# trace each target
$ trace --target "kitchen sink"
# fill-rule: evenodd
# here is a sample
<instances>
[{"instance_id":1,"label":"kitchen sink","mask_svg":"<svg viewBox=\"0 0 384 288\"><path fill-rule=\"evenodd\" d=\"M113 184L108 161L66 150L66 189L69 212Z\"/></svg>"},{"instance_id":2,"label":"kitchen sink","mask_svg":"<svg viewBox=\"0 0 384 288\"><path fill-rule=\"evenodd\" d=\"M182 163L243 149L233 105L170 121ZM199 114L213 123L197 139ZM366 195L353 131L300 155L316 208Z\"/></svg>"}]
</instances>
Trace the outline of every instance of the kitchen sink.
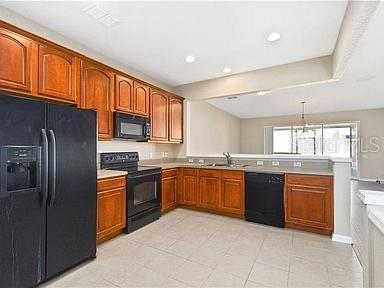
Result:
<instances>
[{"instance_id":1,"label":"kitchen sink","mask_svg":"<svg viewBox=\"0 0 384 288\"><path fill-rule=\"evenodd\" d=\"M219 163L210 163L212 164L208 164L205 166L216 167L234 167L232 168L246 167L250 165L239 164L235 164Z\"/></svg>"}]
</instances>

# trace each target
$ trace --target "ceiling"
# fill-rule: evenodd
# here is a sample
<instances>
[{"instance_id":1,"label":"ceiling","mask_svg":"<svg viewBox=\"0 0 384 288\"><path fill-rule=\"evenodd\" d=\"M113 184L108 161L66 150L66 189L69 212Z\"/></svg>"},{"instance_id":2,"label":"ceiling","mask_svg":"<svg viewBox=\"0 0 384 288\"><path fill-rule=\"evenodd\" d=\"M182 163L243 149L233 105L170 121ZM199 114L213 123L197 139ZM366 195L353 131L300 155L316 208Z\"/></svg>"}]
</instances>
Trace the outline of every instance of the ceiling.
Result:
<instances>
[{"instance_id":1,"label":"ceiling","mask_svg":"<svg viewBox=\"0 0 384 288\"><path fill-rule=\"evenodd\" d=\"M273 91L263 96L259 96L255 94L242 95L235 99L219 98L206 100L211 104L240 118L249 118L301 114L301 106L300 101L307 101L306 108L307 113L317 113L343 111L384 107L384 75L383 71L384 63L384 34L382 30L384 26L384 4L381 3L374 15L348 64L346 72L341 80L325 83L319 83L295 88L291 88Z\"/></svg>"},{"instance_id":2,"label":"ceiling","mask_svg":"<svg viewBox=\"0 0 384 288\"><path fill-rule=\"evenodd\" d=\"M224 66L230 67L233 74L332 54L347 5L347 1L247 2L131 2L107 1L90 2L78 1L46 2L33 1L2 1L0 4L32 20L138 71L142 72L156 80L173 86L225 76L222 70ZM120 22L108 28L88 15L82 10L96 3ZM282 34L280 41L272 42L265 41L268 34L275 31ZM194 55L197 61L192 64L185 63L184 58L188 55ZM244 112L243 116L250 115Z\"/></svg>"}]
</instances>

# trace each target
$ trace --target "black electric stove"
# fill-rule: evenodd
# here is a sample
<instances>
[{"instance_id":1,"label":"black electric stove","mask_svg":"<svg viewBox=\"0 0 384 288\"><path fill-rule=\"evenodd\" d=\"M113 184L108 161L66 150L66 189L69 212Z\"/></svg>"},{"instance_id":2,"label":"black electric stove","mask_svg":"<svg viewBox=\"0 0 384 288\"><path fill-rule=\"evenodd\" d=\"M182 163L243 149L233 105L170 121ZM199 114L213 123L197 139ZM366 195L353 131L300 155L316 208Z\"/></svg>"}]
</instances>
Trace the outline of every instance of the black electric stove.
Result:
<instances>
[{"instance_id":1,"label":"black electric stove","mask_svg":"<svg viewBox=\"0 0 384 288\"><path fill-rule=\"evenodd\" d=\"M138 152L118 152L114 153L101 153L101 168L112 170L127 171L127 211L127 226L124 231L126 233L130 233L158 219L161 213L161 168L157 167L138 165L139 159Z\"/></svg>"}]
</instances>

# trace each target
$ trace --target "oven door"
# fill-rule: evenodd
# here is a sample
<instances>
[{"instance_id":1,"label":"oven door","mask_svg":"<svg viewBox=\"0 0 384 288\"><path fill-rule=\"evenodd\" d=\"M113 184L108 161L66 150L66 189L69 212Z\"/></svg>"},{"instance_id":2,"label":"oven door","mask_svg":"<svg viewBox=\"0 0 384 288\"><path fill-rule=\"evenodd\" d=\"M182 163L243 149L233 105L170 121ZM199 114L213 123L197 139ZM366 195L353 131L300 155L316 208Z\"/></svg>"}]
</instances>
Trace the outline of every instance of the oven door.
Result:
<instances>
[{"instance_id":1,"label":"oven door","mask_svg":"<svg viewBox=\"0 0 384 288\"><path fill-rule=\"evenodd\" d=\"M128 115L120 113L115 113L115 138L126 139L146 140L149 138L150 128L149 120L145 118L137 116Z\"/></svg>"},{"instance_id":2,"label":"oven door","mask_svg":"<svg viewBox=\"0 0 384 288\"><path fill-rule=\"evenodd\" d=\"M161 176L160 172L156 171L149 171L132 175L128 175L127 200L127 213L128 217L130 217L147 210L155 207L160 206L161 192Z\"/></svg>"}]
</instances>

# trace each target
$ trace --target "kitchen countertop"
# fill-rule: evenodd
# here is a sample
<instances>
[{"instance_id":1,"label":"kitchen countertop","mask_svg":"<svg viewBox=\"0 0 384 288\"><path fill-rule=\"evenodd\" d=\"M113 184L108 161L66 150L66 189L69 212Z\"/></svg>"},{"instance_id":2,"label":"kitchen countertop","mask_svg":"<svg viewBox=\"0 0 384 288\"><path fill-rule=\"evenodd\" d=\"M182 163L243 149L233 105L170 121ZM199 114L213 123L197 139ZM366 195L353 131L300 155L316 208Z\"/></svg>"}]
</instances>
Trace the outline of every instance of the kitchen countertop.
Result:
<instances>
[{"instance_id":1,"label":"kitchen countertop","mask_svg":"<svg viewBox=\"0 0 384 288\"><path fill-rule=\"evenodd\" d=\"M111 178L116 177L128 175L126 171L122 171L108 170L99 169L97 172L97 178L98 180L107 178Z\"/></svg>"},{"instance_id":2,"label":"kitchen countertop","mask_svg":"<svg viewBox=\"0 0 384 288\"><path fill-rule=\"evenodd\" d=\"M252 165L244 167L239 166L237 167L211 166L207 166L207 164L198 163L176 162L168 162L170 163L145 164L147 166L152 166L159 167L163 169L167 169L178 168L182 167L185 168L195 168L214 169L233 170L249 172L254 172L277 173L292 173L303 174L324 175L333 175L333 171L329 170L319 169L306 169L283 167L274 167L252 166Z\"/></svg>"}]
</instances>

